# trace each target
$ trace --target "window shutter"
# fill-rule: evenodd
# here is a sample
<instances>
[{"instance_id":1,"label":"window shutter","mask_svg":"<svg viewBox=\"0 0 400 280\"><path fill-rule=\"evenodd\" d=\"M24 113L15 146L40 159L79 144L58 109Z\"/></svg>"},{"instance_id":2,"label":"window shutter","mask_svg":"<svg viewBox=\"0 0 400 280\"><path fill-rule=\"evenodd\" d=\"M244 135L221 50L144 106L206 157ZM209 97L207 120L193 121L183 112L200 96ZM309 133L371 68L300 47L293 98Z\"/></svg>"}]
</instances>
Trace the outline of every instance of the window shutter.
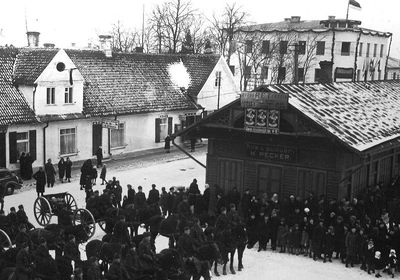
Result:
<instances>
[{"instance_id":1,"label":"window shutter","mask_svg":"<svg viewBox=\"0 0 400 280\"><path fill-rule=\"evenodd\" d=\"M160 118L156 118L155 121L155 142L158 143L160 142L160 126L161 120Z\"/></svg>"},{"instance_id":2,"label":"window shutter","mask_svg":"<svg viewBox=\"0 0 400 280\"><path fill-rule=\"evenodd\" d=\"M168 135L171 135L172 133L172 124L173 118L172 117L168 117Z\"/></svg>"},{"instance_id":3,"label":"window shutter","mask_svg":"<svg viewBox=\"0 0 400 280\"><path fill-rule=\"evenodd\" d=\"M33 160L35 160L37 159L36 142L37 144L36 137L36 130L30 130L29 133L29 151L31 156Z\"/></svg>"},{"instance_id":4,"label":"window shutter","mask_svg":"<svg viewBox=\"0 0 400 280\"><path fill-rule=\"evenodd\" d=\"M10 163L17 163L18 158L17 143L17 132L10 132L9 135L9 149Z\"/></svg>"},{"instance_id":5,"label":"window shutter","mask_svg":"<svg viewBox=\"0 0 400 280\"><path fill-rule=\"evenodd\" d=\"M0 167L6 167L6 134L4 133L0 133Z\"/></svg>"}]
</instances>

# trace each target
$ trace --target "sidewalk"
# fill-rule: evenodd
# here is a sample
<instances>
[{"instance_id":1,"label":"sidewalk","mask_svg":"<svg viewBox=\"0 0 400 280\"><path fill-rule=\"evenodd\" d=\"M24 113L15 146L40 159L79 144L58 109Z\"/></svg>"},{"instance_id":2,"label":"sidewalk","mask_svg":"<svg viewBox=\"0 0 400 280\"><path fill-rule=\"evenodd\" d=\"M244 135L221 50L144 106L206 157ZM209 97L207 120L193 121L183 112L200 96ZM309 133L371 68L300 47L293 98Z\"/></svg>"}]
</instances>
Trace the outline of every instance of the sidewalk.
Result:
<instances>
[{"instance_id":1,"label":"sidewalk","mask_svg":"<svg viewBox=\"0 0 400 280\"><path fill-rule=\"evenodd\" d=\"M130 169L140 167L150 166L155 163L176 161L177 160L188 159L189 157L174 146L171 146L170 154L165 152L164 148L159 148L146 150L123 154L113 156L103 160L107 167L107 174L111 175L113 170ZM73 162L72 171L72 176L71 180L79 180L80 176L80 169L84 161ZM23 192L35 188L35 179L25 180L21 189L15 191L15 193ZM207 142L203 142L203 145L197 146L195 152L189 153L196 157L203 154L207 151ZM57 173L56 178L56 184L60 183ZM101 168L98 168L98 177L100 174ZM184 147L182 147L188 152L190 151ZM96 164L95 158L92 164ZM55 164L56 171L58 171L56 166Z\"/></svg>"}]
</instances>

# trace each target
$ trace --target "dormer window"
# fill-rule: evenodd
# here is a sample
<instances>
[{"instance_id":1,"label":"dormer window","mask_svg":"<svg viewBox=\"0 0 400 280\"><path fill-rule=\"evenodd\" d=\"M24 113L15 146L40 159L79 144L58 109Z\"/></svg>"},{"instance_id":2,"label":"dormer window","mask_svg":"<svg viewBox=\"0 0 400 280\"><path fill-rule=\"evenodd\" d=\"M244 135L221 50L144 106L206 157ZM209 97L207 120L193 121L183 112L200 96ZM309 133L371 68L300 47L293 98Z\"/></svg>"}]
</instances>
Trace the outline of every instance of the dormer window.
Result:
<instances>
[{"instance_id":1,"label":"dormer window","mask_svg":"<svg viewBox=\"0 0 400 280\"><path fill-rule=\"evenodd\" d=\"M65 94L64 103L67 104L72 104L73 102L73 89L72 87L68 87L66 88L65 89Z\"/></svg>"},{"instance_id":2,"label":"dormer window","mask_svg":"<svg viewBox=\"0 0 400 280\"><path fill-rule=\"evenodd\" d=\"M55 103L55 88L47 88L47 104L50 105L54 105Z\"/></svg>"}]
</instances>

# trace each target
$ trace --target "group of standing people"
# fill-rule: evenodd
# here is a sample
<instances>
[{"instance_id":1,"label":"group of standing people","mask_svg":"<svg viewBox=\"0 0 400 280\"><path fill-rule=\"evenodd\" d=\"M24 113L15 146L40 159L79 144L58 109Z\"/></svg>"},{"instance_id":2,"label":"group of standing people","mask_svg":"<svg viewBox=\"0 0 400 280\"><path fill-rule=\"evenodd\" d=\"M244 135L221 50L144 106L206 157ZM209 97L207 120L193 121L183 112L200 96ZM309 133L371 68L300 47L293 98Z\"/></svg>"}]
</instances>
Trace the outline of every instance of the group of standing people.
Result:
<instances>
[{"instance_id":1,"label":"group of standing people","mask_svg":"<svg viewBox=\"0 0 400 280\"><path fill-rule=\"evenodd\" d=\"M32 176L36 181L36 190L38 197L44 194L46 183L48 188L54 187L55 181L55 177L57 173L52 163L51 159L48 159L43 170L43 167L39 167L39 170ZM64 177L67 182L70 182L71 176L72 162L68 156L65 161L62 157L58 163L58 170L59 178L62 184L64 181Z\"/></svg>"}]
</instances>

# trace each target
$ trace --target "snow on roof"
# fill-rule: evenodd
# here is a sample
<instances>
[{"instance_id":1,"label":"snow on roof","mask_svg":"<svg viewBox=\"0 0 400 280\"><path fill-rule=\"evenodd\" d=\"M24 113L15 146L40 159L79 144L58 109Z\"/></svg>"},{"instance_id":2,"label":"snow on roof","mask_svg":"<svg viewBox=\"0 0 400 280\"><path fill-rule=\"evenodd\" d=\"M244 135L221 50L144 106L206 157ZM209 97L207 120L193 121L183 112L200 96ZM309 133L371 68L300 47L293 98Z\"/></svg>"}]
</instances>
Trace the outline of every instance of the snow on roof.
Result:
<instances>
[{"instance_id":1,"label":"snow on roof","mask_svg":"<svg viewBox=\"0 0 400 280\"><path fill-rule=\"evenodd\" d=\"M400 136L400 80L392 80L390 81L356 82L346 83L316 84L292 85L272 85L259 87L256 91L272 91L289 93L289 103L327 131L349 146L361 152L383 143L394 139Z\"/></svg>"}]
</instances>

